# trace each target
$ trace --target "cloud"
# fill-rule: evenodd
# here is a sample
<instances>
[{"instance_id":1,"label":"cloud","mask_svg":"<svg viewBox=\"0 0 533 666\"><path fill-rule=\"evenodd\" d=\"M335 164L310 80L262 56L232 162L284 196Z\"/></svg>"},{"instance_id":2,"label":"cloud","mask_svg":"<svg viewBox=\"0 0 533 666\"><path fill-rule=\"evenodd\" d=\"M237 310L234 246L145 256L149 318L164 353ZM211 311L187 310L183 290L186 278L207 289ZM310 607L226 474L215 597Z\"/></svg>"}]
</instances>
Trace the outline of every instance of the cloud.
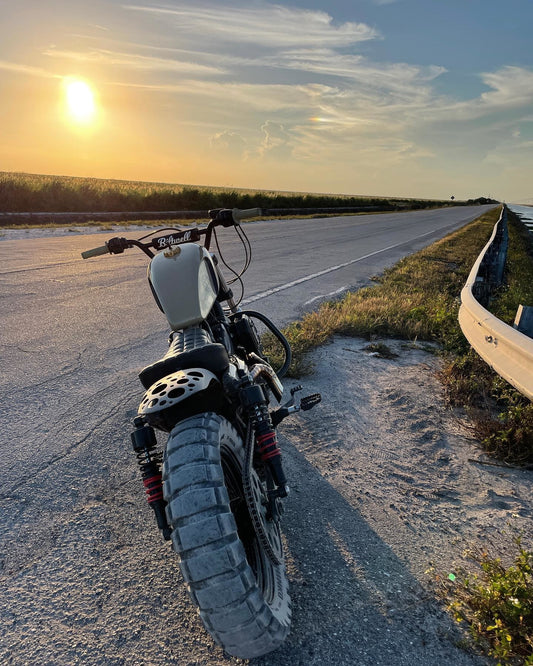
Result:
<instances>
[{"instance_id":1,"label":"cloud","mask_svg":"<svg viewBox=\"0 0 533 666\"><path fill-rule=\"evenodd\" d=\"M262 125L261 129L264 135L260 147L259 154L263 157L278 159L285 157L291 154L291 137L290 133L286 131L284 125L269 120Z\"/></svg>"},{"instance_id":2,"label":"cloud","mask_svg":"<svg viewBox=\"0 0 533 666\"><path fill-rule=\"evenodd\" d=\"M23 64L4 61L0 61L0 69L26 75L48 78L63 78L42 68Z\"/></svg>"},{"instance_id":3,"label":"cloud","mask_svg":"<svg viewBox=\"0 0 533 666\"><path fill-rule=\"evenodd\" d=\"M291 84L245 83L218 80L182 79L172 83L135 84L140 88L179 94L181 100L189 99L192 109L209 109L209 121L222 130L211 135L211 144L228 150L234 157L239 154L248 159L269 158L321 161L336 160L347 163L362 160L375 166L420 160L445 152L464 149L472 153L477 142L484 155L489 137L505 133L508 137L511 130L507 122L499 115L484 128L465 124L476 118L489 116L498 109L515 107L517 95L516 87L528 80L529 72L514 72L513 83L503 87L507 72L501 69L483 79L499 86L466 102L457 102L437 94L432 83L439 70L400 64L380 66L356 57L352 77L339 77L332 86L323 83ZM233 130L223 128L228 125L242 127L249 135L246 145ZM525 94L520 103L530 118L530 98ZM324 80L318 74L315 81Z\"/></svg>"},{"instance_id":4,"label":"cloud","mask_svg":"<svg viewBox=\"0 0 533 666\"><path fill-rule=\"evenodd\" d=\"M142 71L162 71L193 74L198 76L207 75L224 74L225 70L215 66L179 60L178 59L147 56L131 53L118 52L104 49L96 49L89 51L65 51L53 48L45 50L42 55L69 60L130 68Z\"/></svg>"},{"instance_id":5,"label":"cloud","mask_svg":"<svg viewBox=\"0 0 533 666\"><path fill-rule=\"evenodd\" d=\"M267 64L278 67L298 70L321 75L328 75L345 78L374 89L380 88L404 93L411 92L413 86L418 87L422 84L430 82L447 71L445 68L437 66L418 66L401 63L390 63L373 64L361 55L354 55L340 54L332 49L319 49L293 50L278 53L274 56L266 57L262 60Z\"/></svg>"},{"instance_id":6,"label":"cloud","mask_svg":"<svg viewBox=\"0 0 533 666\"><path fill-rule=\"evenodd\" d=\"M274 111L289 111L300 112L305 109L311 108L318 96L331 88L317 84L301 85L277 84L259 84L209 81L190 79L181 79L173 83L159 83L135 84L112 81L113 85L177 94L203 98L203 102L210 103L211 111L215 116L217 111L222 111L225 107L221 100L231 100L231 113L237 117L252 111L259 111L267 113Z\"/></svg>"},{"instance_id":7,"label":"cloud","mask_svg":"<svg viewBox=\"0 0 533 666\"><path fill-rule=\"evenodd\" d=\"M322 11L293 8L262 2L252 5L191 4L182 3L180 7L172 8L135 5L123 5L125 9L144 12L173 21L183 35L203 37L209 34L209 42L220 40L233 44L244 43L273 48L316 45L341 47L377 38L379 34L377 30L363 23L346 22L337 26L330 15Z\"/></svg>"},{"instance_id":8,"label":"cloud","mask_svg":"<svg viewBox=\"0 0 533 666\"><path fill-rule=\"evenodd\" d=\"M514 66L506 66L495 72L482 74L482 78L485 84L493 89L481 95L480 101L485 107L494 108L505 108L521 106L528 104L533 100L533 71L528 69Z\"/></svg>"},{"instance_id":9,"label":"cloud","mask_svg":"<svg viewBox=\"0 0 533 666\"><path fill-rule=\"evenodd\" d=\"M498 114L501 118L505 118L505 113L515 112L528 114L533 104L533 70L514 66L505 66L493 72L486 72L479 75L483 82L490 90L483 92L480 96L464 101L458 101L448 98L439 98L433 94L431 109L432 117L425 120L446 123L468 122L490 117ZM525 114L523 121L527 118Z\"/></svg>"},{"instance_id":10,"label":"cloud","mask_svg":"<svg viewBox=\"0 0 533 666\"><path fill-rule=\"evenodd\" d=\"M234 131L224 130L224 131L217 133L210 138L210 143L211 147L231 156L241 157L245 155L247 149L247 145L246 141L239 133Z\"/></svg>"}]
</instances>

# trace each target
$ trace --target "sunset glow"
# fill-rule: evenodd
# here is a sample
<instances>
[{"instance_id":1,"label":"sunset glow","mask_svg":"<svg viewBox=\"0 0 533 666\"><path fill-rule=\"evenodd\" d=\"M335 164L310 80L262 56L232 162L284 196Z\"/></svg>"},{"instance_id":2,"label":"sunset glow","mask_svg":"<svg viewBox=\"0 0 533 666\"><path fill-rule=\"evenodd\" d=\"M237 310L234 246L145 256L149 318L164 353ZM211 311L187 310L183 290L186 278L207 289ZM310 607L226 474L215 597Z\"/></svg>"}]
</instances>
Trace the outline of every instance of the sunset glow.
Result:
<instances>
[{"instance_id":1,"label":"sunset glow","mask_svg":"<svg viewBox=\"0 0 533 666\"><path fill-rule=\"evenodd\" d=\"M425 0L253 0L199 0L124 2L73 0L51 3L20 0L9 5L0 22L0 87L2 91L0 164L8 171L258 189L407 197L468 199L485 196L519 203L530 197L533 168L533 59L531 47L532 0L449 2L432 3Z\"/></svg>"}]
</instances>

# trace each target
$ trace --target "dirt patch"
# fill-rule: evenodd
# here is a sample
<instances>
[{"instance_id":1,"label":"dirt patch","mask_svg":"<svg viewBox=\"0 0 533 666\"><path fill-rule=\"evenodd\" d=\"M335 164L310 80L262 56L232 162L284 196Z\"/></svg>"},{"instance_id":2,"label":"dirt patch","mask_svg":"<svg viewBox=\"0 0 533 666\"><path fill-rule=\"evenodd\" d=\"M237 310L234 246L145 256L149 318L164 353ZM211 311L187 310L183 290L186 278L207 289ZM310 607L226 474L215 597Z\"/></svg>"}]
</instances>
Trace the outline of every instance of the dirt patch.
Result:
<instances>
[{"instance_id":1,"label":"dirt patch","mask_svg":"<svg viewBox=\"0 0 533 666\"><path fill-rule=\"evenodd\" d=\"M306 389L323 393L323 405L283 425L284 431L292 443L351 506L355 507L374 530L407 565L414 576L422 580L427 569L433 564L444 572L450 571L466 547L476 543L504 557L513 544L508 534L524 531L527 540L533 515L532 472L500 465L486 456L469 433L467 419L444 404L441 386L435 376L440 364L437 356L400 341L383 341L398 357L387 359L365 352L366 341L338 338L315 352L316 373L305 383Z\"/></svg>"}]
</instances>

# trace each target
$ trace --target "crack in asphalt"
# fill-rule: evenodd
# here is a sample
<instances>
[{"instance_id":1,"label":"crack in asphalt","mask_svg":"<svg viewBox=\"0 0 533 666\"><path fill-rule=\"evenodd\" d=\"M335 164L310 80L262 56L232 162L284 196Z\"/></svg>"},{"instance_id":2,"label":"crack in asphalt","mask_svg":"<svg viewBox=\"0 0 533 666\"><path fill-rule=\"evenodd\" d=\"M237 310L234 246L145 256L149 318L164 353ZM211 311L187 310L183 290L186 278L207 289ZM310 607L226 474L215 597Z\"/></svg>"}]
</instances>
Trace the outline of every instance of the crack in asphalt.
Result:
<instances>
[{"instance_id":1,"label":"crack in asphalt","mask_svg":"<svg viewBox=\"0 0 533 666\"><path fill-rule=\"evenodd\" d=\"M57 464L68 457L78 449L93 435L94 431L116 416L120 412L124 411L124 400L122 394L111 386L107 386L97 391L96 395L100 395L112 390L116 397L118 394L121 398L116 398L116 402L107 408L103 416L94 422L92 429L80 438L73 442L67 445L61 453L55 454L53 458L43 462L37 470L33 470L26 476L22 476L13 486L4 485L2 493L0 493L0 500L5 500L26 484L45 472L51 467ZM69 431L79 418L84 418L77 416L62 424L56 431L45 438L43 444L49 439L53 437L55 439L64 431ZM79 400L68 408L62 415L68 414L72 409L81 404L86 404L86 400ZM138 396L138 390L135 393L127 394L128 401L134 399L134 396Z\"/></svg>"}]
</instances>

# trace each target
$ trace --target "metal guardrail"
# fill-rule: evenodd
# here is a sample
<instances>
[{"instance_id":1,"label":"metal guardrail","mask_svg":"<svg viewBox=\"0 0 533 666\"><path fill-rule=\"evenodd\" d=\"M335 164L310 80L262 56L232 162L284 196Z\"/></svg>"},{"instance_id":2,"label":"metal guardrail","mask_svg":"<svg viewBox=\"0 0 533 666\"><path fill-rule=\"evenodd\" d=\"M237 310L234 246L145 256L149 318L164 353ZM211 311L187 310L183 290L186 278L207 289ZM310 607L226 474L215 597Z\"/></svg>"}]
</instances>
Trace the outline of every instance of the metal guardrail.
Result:
<instances>
[{"instance_id":1,"label":"metal guardrail","mask_svg":"<svg viewBox=\"0 0 533 666\"><path fill-rule=\"evenodd\" d=\"M208 210L176 210L174 211L146 211L84 212L0 212L0 226L10 224L36 224L61 223L68 224L78 222L96 221L107 222L115 222L137 220L152 220L209 219ZM392 205L385 204L381 206L377 206L304 208L262 208L262 215L282 215L345 214L367 212L392 211L396 208Z\"/></svg>"},{"instance_id":2,"label":"metal guardrail","mask_svg":"<svg viewBox=\"0 0 533 666\"><path fill-rule=\"evenodd\" d=\"M533 401L533 339L501 321L489 312L484 306L488 304L490 293L498 280L502 279L506 249L506 211L505 206L490 238L477 259L461 292L461 305L458 318L463 333L477 353L502 377L528 398Z\"/></svg>"}]
</instances>

